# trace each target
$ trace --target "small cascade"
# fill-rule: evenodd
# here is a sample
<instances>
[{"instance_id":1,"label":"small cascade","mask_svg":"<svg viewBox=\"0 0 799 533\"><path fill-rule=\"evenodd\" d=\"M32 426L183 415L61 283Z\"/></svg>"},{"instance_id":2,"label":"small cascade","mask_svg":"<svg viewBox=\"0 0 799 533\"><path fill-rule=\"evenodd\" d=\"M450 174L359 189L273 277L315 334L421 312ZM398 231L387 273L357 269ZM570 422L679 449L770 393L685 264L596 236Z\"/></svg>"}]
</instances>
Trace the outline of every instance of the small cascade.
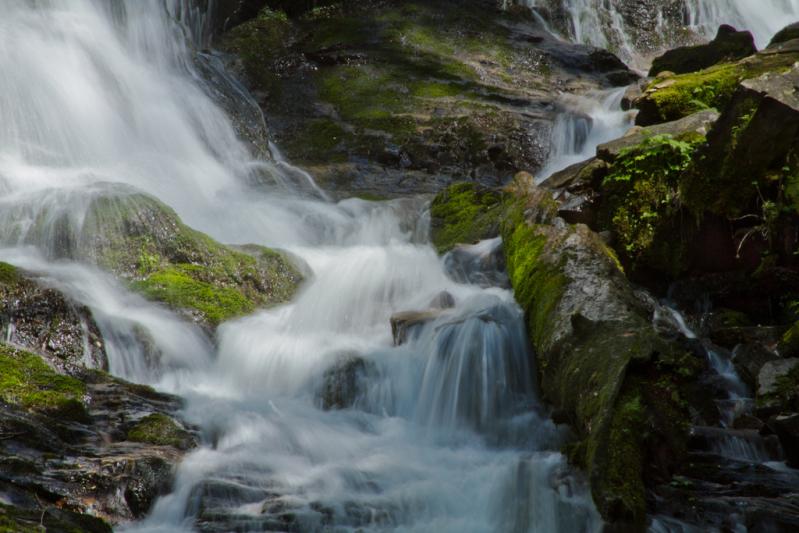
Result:
<instances>
[{"instance_id":1,"label":"small cascade","mask_svg":"<svg viewBox=\"0 0 799 533\"><path fill-rule=\"evenodd\" d=\"M634 113L622 110L621 101L625 92L624 87L594 95L572 96L564 96L561 104L566 110L556 119L552 134L552 146L547 164L539 173L540 181L565 168L593 157L599 145L622 136L633 126Z\"/></svg>"}]
</instances>

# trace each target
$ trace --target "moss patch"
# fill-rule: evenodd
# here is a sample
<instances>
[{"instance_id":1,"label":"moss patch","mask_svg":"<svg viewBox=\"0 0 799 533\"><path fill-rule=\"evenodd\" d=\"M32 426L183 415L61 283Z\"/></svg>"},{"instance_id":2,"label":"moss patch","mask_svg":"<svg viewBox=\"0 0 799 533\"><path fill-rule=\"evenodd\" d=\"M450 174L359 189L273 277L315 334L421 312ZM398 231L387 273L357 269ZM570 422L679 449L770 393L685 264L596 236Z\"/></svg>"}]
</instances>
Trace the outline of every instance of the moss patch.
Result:
<instances>
[{"instance_id":1,"label":"moss patch","mask_svg":"<svg viewBox=\"0 0 799 533\"><path fill-rule=\"evenodd\" d=\"M193 440L190 434L179 426L173 419L166 415L159 413L155 413L145 417L141 420L132 428L128 431L127 439L133 442L152 444L162 446L171 446L182 449L190 448Z\"/></svg>"},{"instance_id":2,"label":"moss patch","mask_svg":"<svg viewBox=\"0 0 799 533\"><path fill-rule=\"evenodd\" d=\"M0 346L0 399L7 403L52 415L74 420L85 420L88 416L83 401L86 392L85 385L77 379L59 374L46 365L38 355L18 350L8 346Z\"/></svg>"},{"instance_id":3,"label":"moss patch","mask_svg":"<svg viewBox=\"0 0 799 533\"><path fill-rule=\"evenodd\" d=\"M499 234L499 218L503 208L501 194L473 183L460 183L451 186L435 197L431 205L432 229L432 241L439 252L443 253L450 250L459 243L470 244Z\"/></svg>"}]
</instances>

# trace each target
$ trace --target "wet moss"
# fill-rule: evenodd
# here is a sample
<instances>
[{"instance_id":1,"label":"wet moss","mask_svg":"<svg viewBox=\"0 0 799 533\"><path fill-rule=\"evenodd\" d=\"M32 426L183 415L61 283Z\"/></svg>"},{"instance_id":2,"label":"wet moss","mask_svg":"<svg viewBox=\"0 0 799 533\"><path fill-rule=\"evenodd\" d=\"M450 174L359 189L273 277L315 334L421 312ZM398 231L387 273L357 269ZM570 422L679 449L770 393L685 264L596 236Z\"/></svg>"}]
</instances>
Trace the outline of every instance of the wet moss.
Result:
<instances>
[{"instance_id":1,"label":"wet moss","mask_svg":"<svg viewBox=\"0 0 799 533\"><path fill-rule=\"evenodd\" d=\"M470 244L480 240L497 236L499 232L499 220L503 207L501 194L474 183L460 183L451 186L436 196L431 205L432 231L431 240L441 254L450 250L459 243Z\"/></svg>"},{"instance_id":2,"label":"wet moss","mask_svg":"<svg viewBox=\"0 0 799 533\"><path fill-rule=\"evenodd\" d=\"M145 417L141 420L132 428L127 432L127 439L133 442L146 443L161 446L171 446L182 449L190 448L193 440L190 434L179 426L171 417L160 413L155 413Z\"/></svg>"},{"instance_id":3,"label":"wet moss","mask_svg":"<svg viewBox=\"0 0 799 533\"><path fill-rule=\"evenodd\" d=\"M213 325L217 325L222 322L252 312L255 308L254 303L235 288L219 287L196 279L191 275L197 273L204 267L184 264L150 274L143 280L133 283L132 288L150 299L162 302L173 308L180 309L192 309L200 313L203 319Z\"/></svg>"},{"instance_id":4,"label":"wet moss","mask_svg":"<svg viewBox=\"0 0 799 533\"><path fill-rule=\"evenodd\" d=\"M0 262L0 284L7 285L15 285L22 279L17 268L7 263Z\"/></svg>"},{"instance_id":5,"label":"wet moss","mask_svg":"<svg viewBox=\"0 0 799 533\"><path fill-rule=\"evenodd\" d=\"M85 385L75 378L58 374L52 369L37 355L7 346L0 346L0 399L6 403L20 406L24 408L71 420L84 421L88 416L83 401L86 392Z\"/></svg>"}]
</instances>

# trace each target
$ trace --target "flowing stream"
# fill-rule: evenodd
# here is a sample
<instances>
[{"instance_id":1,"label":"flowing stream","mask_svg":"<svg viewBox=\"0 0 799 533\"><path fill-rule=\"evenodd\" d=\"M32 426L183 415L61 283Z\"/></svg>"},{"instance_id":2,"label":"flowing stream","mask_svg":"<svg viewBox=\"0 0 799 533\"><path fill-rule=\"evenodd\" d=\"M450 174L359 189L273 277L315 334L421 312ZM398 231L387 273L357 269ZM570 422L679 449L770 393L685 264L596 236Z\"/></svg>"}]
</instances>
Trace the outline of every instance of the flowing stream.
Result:
<instances>
[{"instance_id":1,"label":"flowing stream","mask_svg":"<svg viewBox=\"0 0 799 533\"><path fill-rule=\"evenodd\" d=\"M328 530L341 531L599 532L601 523L582 480L570 470L557 450L564 436L538 401L521 312L495 270L472 277L467 269L498 243L492 241L465 251L459 263L466 271L447 275L453 258L440 259L427 242L426 201L413 198L377 203L352 199L332 204L307 175L283 161L278 152L254 159L221 106L212 97L219 88L199 72L214 68L214 60L193 52L208 39L210 22L189 0L4 0L0 33L0 153L0 259L43 274L49 282L92 309L106 341L111 372L129 380L147 383L187 398L186 417L201 428L204 443L180 464L173 492L159 500L147 520L126 527L132 531ZM141 190L173 208L187 224L229 244L255 243L286 249L306 263L311 274L294 302L222 325L215 343L176 315L127 291L118 281L89 265L74 249L65 249L63 228L79 237L90 198ZM590 155L596 144L622 133L630 119L613 114L620 92L583 100L579 112L560 121L549 173ZM426 309L445 290L456 302L394 348L389 321L394 312ZM324 411L324 389L338 370L356 385L350 408ZM725 11L696 8L694 24L711 24L730 13L748 16L741 0ZM144 328L163 355L154 369L134 331ZM773 2L796 13L799 2ZM218 83L236 84L216 70ZM772 32L773 19L762 22Z\"/></svg>"},{"instance_id":2,"label":"flowing stream","mask_svg":"<svg viewBox=\"0 0 799 533\"><path fill-rule=\"evenodd\" d=\"M521 312L507 289L453 280L427 241L426 201L411 198L377 204L354 199L331 204L307 176L278 157L253 159L221 107L211 98L217 87L198 72L214 66L192 50L207 37L209 20L183 0L5 0L0 30L0 136L0 236L5 246L0 258L45 276L46 281L92 309L106 342L111 372L187 398L186 418L200 426L204 443L182 461L172 493L160 499L148 519L126 527L136 531L324 530L471 531L598 531L602 525L581 480L570 471L558 450L563 435L538 402ZM140 190L174 208L186 223L225 243L254 243L284 248L305 261L311 274L294 302L222 325L214 344L199 330L170 312L131 293L110 276L88 265L76 247L64 244L81 240L89 201L99 196L129 197ZM456 304L413 332L401 347L393 347L389 318L397 311L423 309L444 290ZM329 372L351 368L357 385L351 409L322 410ZM162 355L154 369L135 331L145 330Z\"/></svg>"}]
</instances>

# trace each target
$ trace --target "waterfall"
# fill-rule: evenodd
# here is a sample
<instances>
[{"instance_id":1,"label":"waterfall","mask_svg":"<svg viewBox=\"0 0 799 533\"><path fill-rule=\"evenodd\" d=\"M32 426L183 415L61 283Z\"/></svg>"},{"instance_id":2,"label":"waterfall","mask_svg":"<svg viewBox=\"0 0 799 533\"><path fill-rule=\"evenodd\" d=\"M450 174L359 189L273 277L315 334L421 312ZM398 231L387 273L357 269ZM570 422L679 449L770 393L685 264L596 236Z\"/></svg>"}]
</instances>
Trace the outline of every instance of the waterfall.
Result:
<instances>
[{"instance_id":1,"label":"waterfall","mask_svg":"<svg viewBox=\"0 0 799 533\"><path fill-rule=\"evenodd\" d=\"M628 0L520 0L520 4L544 10L555 20L550 22L551 27L571 41L609 49L634 66L644 67L653 54L682 43L685 35L683 28L691 30L703 38L712 38L721 24L729 24L737 28L752 31L759 48L765 47L774 34L788 24L799 21L799 0L679 0L649 3L638 5Z\"/></svg>"},{"instance_id":2,"label":"waterfall","mask_svg":"<svg viewBox=\"0 0 799 533\"><path fill-rule=\"evenodd\" d=\"M201 428L204 443L181 463L172 493L160 499L145 522L125 526L131 531L250 530L278 529L337 530L576 532L600 531L601 523L584 482L557 451L564 436L538 400L521 312L507 289L453 280L427 240L426 200L414 198L375 203L352 199L332 204L309 176L282 160L238 141L236 126L220 105L223 88L239 89L221 73L207 75L214 62L196 51L207 43L211 21L188 0L6 0L0 29L0 173L0 259L25 268L92 310L106 343L112 373L184 396L187 418ZM81 244L94 228L89 224L91 205L99 197L116 204L160 202L173 209L188 224L223 242L283 247L306 263L311 275L293 302L221 325L214 344L198 328L164 308L130 293L123 284L92 266ZM456 304L422 327L403 346L393 347L389 318L399 311L424 310L442 290L451 294ZM340 381L357 384L348 404L328 411L321 408L332 373L350 368L359 372Z\"/></svg>"}]
</instances>

